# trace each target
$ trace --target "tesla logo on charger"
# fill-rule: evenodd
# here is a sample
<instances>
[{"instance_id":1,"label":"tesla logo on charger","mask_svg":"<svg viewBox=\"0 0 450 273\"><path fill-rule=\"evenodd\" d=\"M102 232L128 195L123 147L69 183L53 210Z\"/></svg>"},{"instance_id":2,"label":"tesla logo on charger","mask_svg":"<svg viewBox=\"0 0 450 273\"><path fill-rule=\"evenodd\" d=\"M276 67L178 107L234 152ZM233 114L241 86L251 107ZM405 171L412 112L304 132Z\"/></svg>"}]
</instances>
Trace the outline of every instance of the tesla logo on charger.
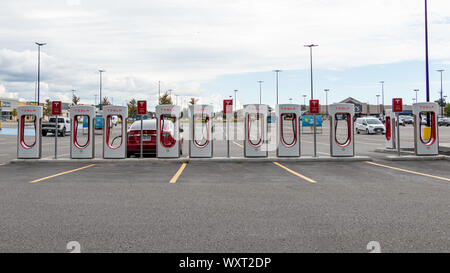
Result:
<instances>
[{"instance_id":1,"label":"tesla logo on charger","mask_svg":"<svg viewBox=\"0 0 450 273\"><path fill-rule=\"evenodd\" d=\"M420 106L420 109L427 110L431 110L435 108L434 106Z\"/></svg>"},{"instance_id":2,"label":"tesla logo on charger","mask_svg":"<svg viewBox=\"0 0 450 273\"><path fill-rule=\"evenodd\" d=\"M313 114L319 114L319 100L310 100L310 113Z\"/></svg>"},{"instance_id":3,"label":"tesla logo on charger","mask_svg":"<svg viewBox=\"0 0 450 273\"><path fill-rule=\"evenodd\" d=\"M74 112L79 113L88 113L91 111L88 109L74 109Z\"/></svg>"},{"instance_id":4,"label":"tesla logo on charger","mask_svg":"<svg viewBox=\"0 0 450 273\"><path fill-rule=\"evenodd\" d=\"M52 115L61 115L61 101L53 101L52 104Z\"/></svg>"},{"instance_id":5,"label":"tesla logo on charger","mask_svg":"<svg viewBox=\"0 0 450 273\"><path fill-rule=\"evenodd\" d=\"M112 113L121 113L122 111L122 109L107 109L107 112Z\"/></svg>"},{"instance_id":6,"label":"tesla logo on charger","mask_svg":"<svg viewBox=\"0 0 450 273\"><path fill-rule=\"evenodd\" d=\"M400 98L394 98L393 101L393 112L398 113L399 113L403 112L403 108L402 99Z\"/></svg>"},{"instance_id":7,"label":"tesla logo on charger","mask_svg":"<svg viewBox=\"0 0 450 273\"><path fill-rule=\"evenodd\" d=\"M138 113L136 114L141 115L146 115L147 113L147 102L145 101L138 101L138 107L137 111Z\"/></svg>"}]
</instances>

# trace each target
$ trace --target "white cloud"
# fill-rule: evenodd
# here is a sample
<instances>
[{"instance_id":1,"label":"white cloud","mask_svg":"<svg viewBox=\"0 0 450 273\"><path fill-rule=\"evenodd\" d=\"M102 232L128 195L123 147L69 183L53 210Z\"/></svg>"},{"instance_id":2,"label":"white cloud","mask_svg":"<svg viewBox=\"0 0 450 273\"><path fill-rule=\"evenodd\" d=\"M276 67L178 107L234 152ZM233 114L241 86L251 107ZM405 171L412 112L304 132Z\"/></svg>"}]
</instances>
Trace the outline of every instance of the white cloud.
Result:
<instances>
[{"instance_id":1,"label":"white cloud","mask_svg":"<svg viewBox=\"0 0 450 273\"><path fill-rule=\"evenodd\" d=\"M373 64L381 64L423 59L424 52L423 1L419 0L286 0L274 1L270 0L246 1L239 0L217 1L208 0L124 1L83 1L77 0L57 1L49 0L31 1L20 0L0 2L0 45L0 78L8 92L20 93L22 97L33 98L36 75L36 55L34 41L43 41L49 44L42 48L42 96L68 99L73 88L85 103L93 102L94 94L98 94L98 77L97 68L102 65L107 71L104 76L105 96L111 96L119 102L134 96L156 99L158 79L163 82L163 90L172 89L181 95L210 97L218 90L202 90L202 83L220 75L271 70L275 67L283 69L302 69L308 66L308 52L302 44L314 42L321 46L315 50L315 67L331 69L341 69ZM449 59L450 2L443 0L430 1L430 50L432 59Z\"/></svg>"}]
</instances>

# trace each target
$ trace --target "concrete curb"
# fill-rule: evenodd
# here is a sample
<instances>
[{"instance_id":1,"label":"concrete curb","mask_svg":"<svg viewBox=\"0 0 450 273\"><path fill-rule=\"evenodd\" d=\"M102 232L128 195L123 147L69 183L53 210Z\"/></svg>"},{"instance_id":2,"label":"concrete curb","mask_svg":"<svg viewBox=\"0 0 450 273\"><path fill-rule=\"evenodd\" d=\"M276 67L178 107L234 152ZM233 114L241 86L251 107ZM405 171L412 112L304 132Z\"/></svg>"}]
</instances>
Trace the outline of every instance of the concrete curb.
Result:
<instances>
[{"instance_id":1,"label":"concrete curb","mask_svg":"<svg viewBox=\"0 0 450 273\"><path fill-rule=\"evenodd\" d=\"M415 156L387 156L385 159L389 161L433 161L446 160L450 160L450 157L441 155L435 156L417 156L413 155Z\"/></svg>"},{"instance_id":2,"label":"concrete curb","mask_svg":"<svg viewBox=\"0 0 450 273\"><path fill-rule=\"evenodd\" d=\"M91 163L89 164L98 163L119 163L117 164L126 163L151 163L166 162L179 163L202 162L227 163L253 163L276 162L284 163L285 162L350 162L373 161L371 157L363 156L356 156L354 157L310 157L288 158L278 158L274 157L266 158L224 158L220 157L214 158L185 158L169 159L147 158L141 159L137 158L117 159L56 159L58 160L50 159L17 159L10 161L11 164L28 163Z\"/></svg>"}]
</instances>

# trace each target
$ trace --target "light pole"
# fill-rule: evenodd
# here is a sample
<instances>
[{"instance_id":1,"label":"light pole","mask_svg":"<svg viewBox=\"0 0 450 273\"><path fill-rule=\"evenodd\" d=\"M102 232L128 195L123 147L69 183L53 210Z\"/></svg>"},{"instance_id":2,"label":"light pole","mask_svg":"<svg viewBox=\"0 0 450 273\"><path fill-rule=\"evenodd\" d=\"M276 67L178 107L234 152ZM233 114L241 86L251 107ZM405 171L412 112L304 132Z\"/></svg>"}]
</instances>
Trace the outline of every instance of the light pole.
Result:
<instances>
[{"instance_id":1,"label":"light pole","mask_svg":"<svg viewBox=\"0 0 450 273\"><path fill-rule=\"evenodd\" d=\"M106 70L100 69L98 70L100 77L100 88L99 105L99 109L102 110L103 103L102 90L102 73L106 72Z\"/></svg>"},{"instance_id":2,"label":"light pole","mask_svg":"<svg viewBox=\"0 0 450 273\"><path fill-rule=\"evenodd\" d=\"M272 71L276 73L276 103L278 106L279 102L279 72L282 72L282 70L274 70Z\"/></svg>"},{"instance_id":3,"label":"light pole","mask_svg":"<svg viewBox=\"0 0 450 273\"><path fill-rule=\"evenodd\" d=\"M436 71L439 72L440 72L441 79L441 83L440 98L441 114L442 117L443 115L443 109L444 111L443 106L444 108L443 103L444 105L443 100L443 72L446 70L441 69Z\"/></svg>"},{"instance_id":4,"label":"light pole","mask_svg":"<svg viewBox=\"0 0 450 273\"><path fill-rule=\"evenodd\" d=\"M96 108L97 102L96 104L97 100L97 96L99 95L95 94L94 95L94 105Z\"/></svg>"},{"instance_id":5,"label":"light pole","mask_svg":"<svg viewBox=\"0 0 450 273\"><path fill-rule=\"evenodd\" d=\"M306 99L307 95L302 95L304 100L304 109L306 112Z\"/></svg>"},{"instance_id":6,"label":"light pole","mask_svg":"<svg viewBox=\"0 0 450 273\"><path fill-rule=\"evenodd\" d=\"M160 105L161 91L161 83L162 82L158 81L158 105Z\"/></svg>"},{"instance_id":7,"label":"light pole","mask_svg":"<svg viewBox=\"0 0 450 273\"><path fill-rule=\"evenodd\" d=\"M260 103L258 104L262 104L262 83L265 81L258 81L259 85L260 89L259 87L260 91Z\"/></svg>"},{"instance_id":8,"label":"light pole","mask_svg":"<svg viewBox=\"0 0 450 273\"><path fill-rule=\"evenodd\" d=\"M290 98L289 97L290 104L292 104L292 100L294 99Z\"/></svg>"},{"instance_id":9,"label":"light pole","mask_svg":"<svg viewBox=\"0 0 450 273\"><path fill-rule=\"evenodd\" d=\"M311 87L311 100L315 99L314 98L313 91L313 58L312 51L313 47L318 47L318 45L312 44L308 45L305 45L305 47L309 47L310 49L310 65Z\"/></svg>"},{"instance_id":10,"label":"light pole","mask_svg":"<svg viewBox=\"0 0 450 273\"><path fill-rule=\"evenodd\" d=\"M376 95L377 99L377 106L379 114L380 116L381 112L380 114L381 111L379 101L380 95Z\"/></svg>"},{"instance_id":11,"label":"light pole","mask_svg":"<svg viewBox=\"0 0 450 273\"><path fill-rule=\"evenodd\" d=\"M326 94L326 113L327 117L329 113L328 110L328 92L331 90L327 89L324 89L324 90Z\"/></svg>"},{"instance_id":12,"label":"light pole","mask_svg":"<svg viewBox=\"0 0 450 273\"><path fill-rule=\"evenodd\" d=\"M35 43L38 47L38 75L37 98L37 104L39 107L40 99L40 48L45 45L47 44L45 43L41 43L35 42Z\"/></svg>"},{"instance_id":13,"label":"light pole","mask_svg":"<svg viewBox=\"0 0 450 273\"><path fill-rule=\"evenodd\" d=\"M385 83L384 81L380 81L380 82L382 85L382 108L380 108L384 116L384 83Z\"/></svg>"},{"instance_id":14,"label":"light pole","mask_svg":"<svg viewBox=\"0 0 450 273\"><path fill-rule=\"evenodd\" d=\"M414 89L415 93L416 91L416 95L415 100L417 104L418 102L418 92L421 90L417 89Z\"/></svg>"}]
</instances>

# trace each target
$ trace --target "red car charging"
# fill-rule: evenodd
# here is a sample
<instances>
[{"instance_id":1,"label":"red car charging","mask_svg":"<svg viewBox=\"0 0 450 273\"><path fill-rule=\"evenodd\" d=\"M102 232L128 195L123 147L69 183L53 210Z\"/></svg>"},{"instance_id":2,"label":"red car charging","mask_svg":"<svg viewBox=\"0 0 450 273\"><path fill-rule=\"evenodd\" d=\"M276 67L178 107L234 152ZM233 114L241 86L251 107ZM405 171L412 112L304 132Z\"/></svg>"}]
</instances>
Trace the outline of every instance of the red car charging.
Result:
<instances>
[{"instance_id":1,"label":"red car charging","mask_svg":"<svg viewBox=\"0 0 450 273\"><path fill-rule=\"evenodd\" d=\"M157 139L156 122L155 118L150 120L143 120L143 154L145 155L156 156L156 147ZM127 157L134 155L138 158L140 156L141 126L141 121L135 121L131 126L128 131L127 150ZM170 129L174 127L169 120L162 132L163 139L161 140L165 143L177 143L173 136L173 130ZM178 141L178 145L180 145L180 151L182 155L183 138L180 133L180 141ZM182 132L181 128L179 132Z\"/></svg>"}]
</instances>

